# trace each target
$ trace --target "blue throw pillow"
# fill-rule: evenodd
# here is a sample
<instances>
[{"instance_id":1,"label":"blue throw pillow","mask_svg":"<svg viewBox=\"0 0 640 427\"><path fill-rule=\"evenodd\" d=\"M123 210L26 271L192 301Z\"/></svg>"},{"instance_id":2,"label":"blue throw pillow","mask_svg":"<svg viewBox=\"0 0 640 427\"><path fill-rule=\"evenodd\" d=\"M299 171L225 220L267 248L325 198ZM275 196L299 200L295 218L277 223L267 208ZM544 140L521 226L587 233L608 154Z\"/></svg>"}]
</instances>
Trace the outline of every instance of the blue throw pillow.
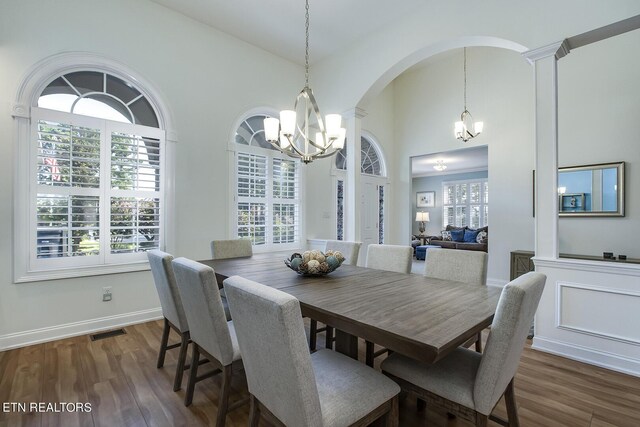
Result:
<instances>
[{"instance_id":1,"label":"blue throw pillow","mask_svg":"<svg viewBox=\"0 0 640 427\"><path fill-rule=\"evenodd\" d=\"M462 242L464 241L465 233L465 229L451 229L450 232L452 240L456 242Z\"/></svg>"},{"instance_id":2,"label":"blue throw pillow","mask_svg":"<svg viewBox=\"0 0 640 427\"><path fill-rule=\"evenodd\" d=\"M464 234L464 239L463 237L464 242L471 243L477 243L477 236L479 232L479 230L464 229Z\"/></svg>"}]
</instances>

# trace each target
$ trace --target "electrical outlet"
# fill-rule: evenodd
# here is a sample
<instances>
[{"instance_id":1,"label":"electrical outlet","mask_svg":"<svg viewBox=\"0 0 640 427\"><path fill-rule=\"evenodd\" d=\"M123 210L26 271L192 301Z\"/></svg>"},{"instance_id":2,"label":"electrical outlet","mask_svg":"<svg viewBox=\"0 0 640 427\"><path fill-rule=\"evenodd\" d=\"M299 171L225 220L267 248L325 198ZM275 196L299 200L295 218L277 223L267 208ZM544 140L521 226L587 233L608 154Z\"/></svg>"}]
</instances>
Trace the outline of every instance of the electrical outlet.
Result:
<instances>
[{"instance_id":1,"label":"electrical outlet","mask_svg":"<svg viewBox=\"0 0 640 427\"><path fill-rule=\"evenodd\" d=\"M104 302L108 302L112 300L112 288L110 287L103 287L103 291L102 300Z\"/></svg>"}]
</instances>

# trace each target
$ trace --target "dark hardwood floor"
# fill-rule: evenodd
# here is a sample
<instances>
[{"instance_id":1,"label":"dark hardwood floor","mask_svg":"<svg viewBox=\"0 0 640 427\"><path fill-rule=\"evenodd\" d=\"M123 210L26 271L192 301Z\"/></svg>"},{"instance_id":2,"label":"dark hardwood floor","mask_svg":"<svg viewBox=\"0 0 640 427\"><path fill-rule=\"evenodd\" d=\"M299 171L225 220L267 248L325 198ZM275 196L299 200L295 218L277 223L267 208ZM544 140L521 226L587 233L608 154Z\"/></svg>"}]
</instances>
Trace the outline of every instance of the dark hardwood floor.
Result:
<instances>
[{"instance_id":1,"label":"dark hardwood floor","mask_svg":"<svg viewBox=\"0 0 640 427\"><path fill-rule=\"evenodd\" d=\"M0 352L0 426L198 426L215 425L220 378L214 377L198 383L192 406L188 408L183 405L186 376L183 381L183 389L174 394L172 387L178 350L168 351L164 368L155 368L162 328L161 322L149 322L127 327L127 334L92 342L87 335ZM633 377L532 350L527 343L515 382L521 426L590 426L594 427L617 426L640 427L640 378ZM400 426L468 426L463 421L447 419L446 414L429 411L417 412L414 398L402 401L400 408ZM3 412L2 404L14 402L90 402L92 412L29 413ZM227 418L227 427L247 426L248 405L230 413ZM234 382L231 401L246 397L246 387L240 374ZM504 402L500 402L495 412L506 418ZM202 371L209 367L203 364Z\"/></svg>"}]
</instances>

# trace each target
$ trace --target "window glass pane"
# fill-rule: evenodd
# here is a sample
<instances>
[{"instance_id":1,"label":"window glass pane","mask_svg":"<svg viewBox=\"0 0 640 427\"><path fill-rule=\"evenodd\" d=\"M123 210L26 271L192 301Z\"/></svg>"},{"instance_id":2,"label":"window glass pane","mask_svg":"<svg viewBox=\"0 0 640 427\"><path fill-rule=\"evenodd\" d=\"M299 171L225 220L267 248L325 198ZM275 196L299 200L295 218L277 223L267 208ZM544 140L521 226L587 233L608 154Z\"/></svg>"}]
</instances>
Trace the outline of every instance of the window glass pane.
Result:
<instances>
[{"instance_id":1,"label":"window glass pane","mask_svg":"<svg viewBox=\"0 0 640 427\"><path fill-rule=\"evenodd\" d=\"M482 226L488 226L488 205L486 205L483 207L484 211L484 215L483 222Z\"/></svg>"},{"instance_id":2,"label":"window glass pane","mask_svg":"<svg viewBox=\"0 0 640 427\"><path fill-rule=\"evenodd\" d=\"M337 184L337 240L343 240L344 236L344 181L338 179Z\"/></svg>"},{"instance_id":3,"label":"window glass pane","mask_svg":"<svg viewBox=\"0 0 640 427\"><path fill-rule=\"evenodd\" d=\"M237 153L237 196L266 198L267 184L266 178L267 174L267 158L264 156L242 153Z\"/></svg>"},{"instance_id":4,"label":"window glass pane","mask_svg":"<svg viewBox=\"0 0 640 427\"><path fill-rule=\"evenodd\" d=\"M480 227L480 206L478 205L473 205L471 206L470 221L470 228L476 228Z\"/></svg>"},{"instance_id":5,"label":"window glass pane","mask_svg":"<svg viewBox=\"0 0 640 427\"><path fill-rule=\"evenodd\" d=\"M296 241L297 222L297 207L293 204L273 204L273 243L292 243Z\"/></svg>"},{"instance_id":6,"label":"window glass pane","mask_svg":"<svg viewBox=\"0 0 640 427\"><path fill-rule=\"evenodd\" d=\"M67 83L62 77L58 77L49 84L43 91L41 95L41 98L47 95L56 94L65 94L72 95L77 99L77 94ZM39 107L43 107L42 105L38 104ZM68 112L70 110L63 110Z\"/></svg>"},{"instance_id":7,"label":"window glass pane","mask_svg":"<svg viewBox=\"0 0 640 427\"><path fill-rule=\"evenodd\" d=\"M443 228L447 226L448 225L453 225L455 224L454 211L454 207L450 206L445 206L443 209Z\"/></svg>"},{"instance_id":8,"label":"window glass pane","mask_svg":"<svg viewBox=\"0 0 640 427\"><path fill-rule=\"evenodd\" d=\"M467 210L466 206L456 206L455 211L455 225L458 227L462 227L467 225Z\"/></svg>"},{"instance_id":9,"label":"window glass pane","mask_svg":"<svg viewBox=\"0 0 640 427\"><path fill-rule=\"evenodd\" d=\"M114 132L111 136L111 189L127 190L160 191L160 140L147 138L137 135Z\"/></svg>"},{"instance_id":10,"label":"window glass pane","mask_svg":"<svg viewBox=\"0 0 640 427\"><path fill-rule=\"evenodd\" d=\"M119 101L105 95L99 94L94 95L90 95L84 98L79 99L77 103L73 106L72 113L121 122L126 123L133 123L133 119L128 109Z\"/></svg>"},{"instance_id":11,"label":"window glass pane","mask_svg":"<svg viewBox=\"0 0 640 427\"><path fill-rule=\"evenodd\" d=\"M158 128L159 126L158 120L154 110L151 104L146 98L142 97L137 100L129 105L129 107L134 117L136 124L144 125L146 126Z\"/></svg>"},{"instance_id":12,"label":"window glass pane","mask_svg":"<svg viewBox=\"0 0 640 427\"><path fill-rule=\"evenodd\" d=\"M38 123L37 182L40 185L89 188L98 188L100 184L100 130L49 121L40 120Z\"/></svg>"},{"instance_id":13,"label":"window glass pane","mask_svg":"<svg viewBox=\"0 0 640 427\"><path fill-rule=\"evenodd\" d=\"M459 184L461 185L456 185L456 196L455 200L456 204L465 204L467 200L467 192L468 188L467 184Z\"/></svg>"},{"instance_id":14,"label":"window glass pane","mask_svg":"<svg viewBox=\"0 0 640 427\"><path fill-rule=\"evenodd\" d=\"M298 198L297 183L297 165L295 161L289 160L273 159L273 198L294 199Z\"/></svg>"},{"instance_id":15,"label":"window glass pane","mask_svg":"<svg viewBox=\"0 0 640 427\"><path fill-rule=\"evenodd\" d=\"M104 88L104 73L89 71L82 71L66 74L65 77L69 82L81 95L89 92L103 92Z\"/></svg>"},{"instance_id":16,"label":"window glass pane","mask_svg":"<svg viewBox=\"0 0 640 427\"><path fill-rule=\"evenodd\" d=\"M110 227L111 242L110 246L112 254L116 254L142 252L159 248L160 236L160 202L158 198L116 197L112 197L110 205L111 210Z\"/></svg>"},{"instance_id":17,"label":"window glass pane","mask_svg":"<svg viewBox=\"0 0 640 427\"><path fill-rule=\"evenodd\" d=\"M248 202L244 203L238 203L238 217L237 221L238 227L238 238L247 238L251 240L253 245L262 245L266 244L266 204L262 203L257 203Z\"/></svg>"},{"instance_id":18,"label":"window glass pane","mask_svg":"<svg viewBox=\"0 0 640 427\"><path fill-rule=\"evenodd\" d=\"M476 182L478 183L472 183L468 186L470 186L470 202L473 203L480 203L481 201L481 190L482 186L480 182Z\"/></svg>"},{"instance_id":19,"label":"window glass pane","mask_svg":"<svg viewBox=\"0 0 640 427\"><path fill-rule=\"evenodd\" d=\"M483 195L485 204L488 203L489 192L488 187L488 182L484 182L483 186L484 190Z\"/></svg>"},{"instance_id":20,"label":"window glass pane","mask_svg":"<svg viewBox=\"0 0 640 427\"><path fill-rule=\"evenodd\" d=\"M127 104L140 95L140 92L130 84L116 77L107 74L106 81L106 92L114 96L125 104Z\"/></svg>"},{"instance_id":21,"label":"window glass pane","mask_svg":"<svg viewBox=\"0 0 640 427\"><path fill-rule=\"evenodd\" d=\"M384 186L382 185L378 187L379 189L379 205L378 203L379 211L379 244L384 244Z\"/></svg>"},{"instance_id":22,"label":"window glass pane","mask_svg":"<svg viewBox=\"0 0 640 427\"><path fill-rule=\"evenodd\" d=\"M37 258L46 258L95 255L99 254L99 196L72 196L49 194L38 194L36 200L36 215L37 223L36 252Z\"/></svg>"}]
</instances>

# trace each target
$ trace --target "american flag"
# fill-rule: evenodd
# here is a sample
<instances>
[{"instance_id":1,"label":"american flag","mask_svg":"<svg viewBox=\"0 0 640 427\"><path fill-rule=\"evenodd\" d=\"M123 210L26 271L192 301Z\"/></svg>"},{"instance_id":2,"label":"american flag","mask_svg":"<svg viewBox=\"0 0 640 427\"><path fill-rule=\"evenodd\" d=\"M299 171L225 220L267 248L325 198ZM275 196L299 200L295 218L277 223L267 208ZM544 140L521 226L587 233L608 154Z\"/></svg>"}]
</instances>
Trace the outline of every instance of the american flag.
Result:
<instances>
[{"instance_id":1,"label":"american flag","mask_svg":"<svg viewBox=\"0 0 640 427\"><path fill-rule=\"evenodd\" d=\"M44 160L44 164L50 166L51 179L54 181L61 181L60 169L58 166L57 160L56 158L46 157Z\"/></svg>"}]
</instances>

